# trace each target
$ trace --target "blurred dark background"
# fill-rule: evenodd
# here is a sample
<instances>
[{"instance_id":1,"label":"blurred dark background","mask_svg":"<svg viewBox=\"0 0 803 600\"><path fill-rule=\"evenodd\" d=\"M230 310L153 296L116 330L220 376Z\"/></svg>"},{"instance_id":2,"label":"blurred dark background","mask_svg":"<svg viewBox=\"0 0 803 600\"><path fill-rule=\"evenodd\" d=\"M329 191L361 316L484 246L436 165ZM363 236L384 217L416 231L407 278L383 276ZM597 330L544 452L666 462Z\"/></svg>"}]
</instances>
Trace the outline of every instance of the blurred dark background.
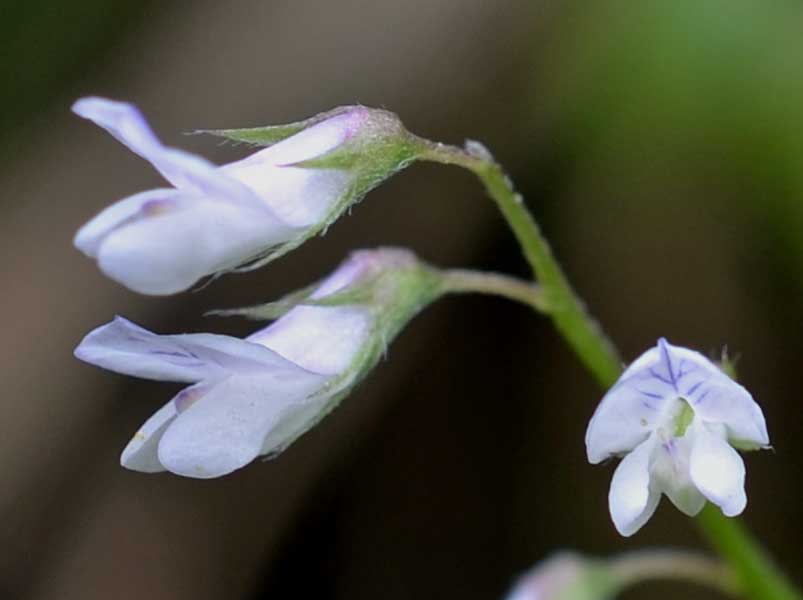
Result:
<instances>
[{"instance_id":1,"label":"blurred dark background","mask_svg":"<svg viewBox=\"0 0 803 600\"><path fill-rule=\"evenodd\" d=\"M270 300L325 274L352 248L404 244L437 265L478 267L528 274L515 245L478 183L461 171L419 164L384 185L325 235L259 272L225 277L200 291L169 298L142 298L109 281L70 245L75 230L104 205L160 182L153 170L101 131L69 114L69 105L79 95L98 94L137 102L164 140L225 163L246 150L181 133L199 128L250 126L296 120L340 104L360 102L397 111L412 131L441 141L483 140L509 169L580 292L629 360L662 336L716 355L725 344L738 357L740 377L763 405L776 451L748 455L748 523L790 572L803 580L801 477L803 457L799 376L803 344L803 6L799 1L707 0L577 2L452 0L375 1L259 0L11 2L0 3L0 156L3 342L0 435L0 598L70 599L455 598L501 598L515 575L560 547L601 555L651 545L703 547L692 522L664 503L655 518L633 539L618 538L606 512L611 467L590 467L585 460L582 434L601 393L545 320L501 299L470 297L445 299L415 320L392 347L388 358L334 414L273 462L259 463L219 481L135 474L118 467L119 452L142 421L175 392L175 386L136 381L80 364L70 353L85 332L120 313L158 332L213 331L245 335L252 324L202 318L204 310ZM711 597L693 587L654 584L629 591L627 598Z\"/></svg>"}]
</instances>

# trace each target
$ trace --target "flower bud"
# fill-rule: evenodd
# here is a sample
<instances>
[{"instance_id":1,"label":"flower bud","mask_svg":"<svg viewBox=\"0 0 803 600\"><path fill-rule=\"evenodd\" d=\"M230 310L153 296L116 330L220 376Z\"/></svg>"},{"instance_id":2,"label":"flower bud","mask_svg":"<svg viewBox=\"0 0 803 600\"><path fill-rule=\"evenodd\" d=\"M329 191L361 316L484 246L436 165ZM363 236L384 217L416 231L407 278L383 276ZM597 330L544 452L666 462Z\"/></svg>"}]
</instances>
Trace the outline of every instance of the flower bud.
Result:
<instances>
[{"instance_id":1,"label":"flower bud","mask_svg":"<svg viewBox=\"0 0 803 600\"><path fill-rule=\"evenodd\" d=\"M505 600L606 600L613 597L621 585L604 563L587 559L574 553L565 552L556 555L539 564L532 570L521 577Z\"/></svg>"},{"instance_id":2,"label":"flower bud","mask_svg":"<svg viewBox=\"0 0 803 600\"><path fill-rule=\"evenodd\" d=\"M156 335L119 317L87 335L75 351L77 358L116 372L151 379L192 383L149 419L123 451L121 462L125 467L144 472L168 471L189 477L208 478L222 476L244 466L257 457L279 453L333 409L382 356L395 334L421 309L440 294L437 273L418 261L412 253L394 248L356 252L312 291L294 295L293 306L278 320L244 340L224 335L200 334Z\"/></svg>"},{"instance_id":3,"label":"flower bud","mask_svg":"<svg viewBox=\"0 0 803 600\"><path fill-rule=\"evenodd\" d=\"M360 106L344 107L292 125L244 130L224 130L211 133L270 146L238 161L217 167L196 155L162 145L135 106L100 98L82 98L72 107L75 113L98 124L156 168L172 186L139 193L111 205L81 228L75 238L75 246L94 259L105 274L136 292L161 296L185 290L205 276L262 265L289 251L326 228L365 193L411 161L415 152L409 136L393 114Z\"/></svg>"}]
</instances>

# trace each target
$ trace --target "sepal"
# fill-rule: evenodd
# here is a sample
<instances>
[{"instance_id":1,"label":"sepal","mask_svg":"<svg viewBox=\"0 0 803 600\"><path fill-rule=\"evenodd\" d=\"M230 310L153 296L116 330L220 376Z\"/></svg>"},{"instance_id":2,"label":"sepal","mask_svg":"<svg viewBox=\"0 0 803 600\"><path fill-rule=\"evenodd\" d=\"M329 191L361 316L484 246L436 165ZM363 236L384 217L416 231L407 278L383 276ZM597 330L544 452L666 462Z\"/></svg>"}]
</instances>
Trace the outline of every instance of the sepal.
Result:
<instances>
[{"instance_id":1,"label":"sepal","mask_svg":"<svg viewBox=\"0 0 803 600\"><path fill-rule=\"evenodd\" d=\"M312 117L298 121L285 124L264 126L249 128L214 129L199 129L190 133L194 134L205 134L225 138L232 141L267 147L293 136L312 126L331 118L347 112L354 107L348 106L344 106L320 113Z\"/></svg>"}]
</instances>

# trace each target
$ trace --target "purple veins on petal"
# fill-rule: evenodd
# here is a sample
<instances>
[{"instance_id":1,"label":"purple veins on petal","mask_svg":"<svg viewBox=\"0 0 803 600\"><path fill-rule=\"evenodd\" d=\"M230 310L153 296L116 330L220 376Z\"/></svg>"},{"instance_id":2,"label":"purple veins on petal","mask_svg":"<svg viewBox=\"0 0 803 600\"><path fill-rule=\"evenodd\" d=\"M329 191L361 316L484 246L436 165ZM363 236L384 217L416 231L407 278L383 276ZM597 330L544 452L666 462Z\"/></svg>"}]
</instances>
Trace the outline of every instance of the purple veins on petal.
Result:
<instances>
[{"instance_id":1,"label":"purple veins on petal","mask_svg":"<svg viewBox=\"0 0 803 600\"><path fill-rule=\"evenodd\" d=\"M628 383L628 394L622 394L618 411L606 410L611 398L610 391L592 418L586 437L587 454L591 463L599 463L604 456L625 455L616 473L622 472L622 465L631 464L639 446L628 441L628 446L616 442L634 430L649 434L657 450L642 467L642 484L624 489L621 476L614 476L609 497L609 508L618 530L624 535L633 534L652 514L652 509L628 527L625 517L631 514L630 507L644 507L645 490L658 496L665 494L684 514L693 515L698 513L706 499L720 507L726 516L734 516L744 509L744 467L735 449L756 449L769 445L762 411L746 390L732 381L701 354L685 348L672 346L662 338L657 345L638 357L615 386Z\"/></svg>"},{"instance_id":2,"label":"purple veins on petal","mask_svg":"<svg viewBox=\"0 0 803 600\"><path fill-rule=\"evenodd\" d=\"M662 361L665 365L669 376L669 382L662 378L662 381L675 387L677 382L673 366L669 349L669 344L665 338L659 338L658 345L660 350Z\"/></svg>"},{"instance_id":3,"label":"purple veins on petal","mask_svg":"<svg viewBox=\"0 0 803 600\"><path fill-rule=\"evenodd\" d=\"M679 371L676 378L676 381L679 381L688 374L698 369L698 366L692 363L689 363L686 359L682 359L679 366ZM684 371L684 365L688 365L688 366Z\"/></svg>"},{"instance_id":4,"label":"purple veins on petal","mask_svg":"<svg viewBox=\"0 0 803 600\"><path fill-rule=\"evenodd\" d=\"M704 383L704 380L701 380L690 387L686 393L686 395L690 395L694 394L697 389Z\"/></svg>"},{"instance_id":5,"label":"purple veins on petal","mask_svg":"<svg viewBox=\"0 0 803 600\"><path fill-rule=\"evenodd\" d=\"M659 373L653 368L651 367L649 371L651 375L660 381L668 385L672 385L674 388L675 384L674 379L668 379L663 376Z\"/></svg>"},{"instance_id":6,"label":"purple veins on petal","mask_svg":"<svg viewBox=\"0 0 803 600\"><path fill-rule=\"evenodd\" d=\"M710 389L706 389L694 402L695 406L699 404L703 401L705 397L707 397L710 391Z\"/></svg>"},{"instance_id":7,"label":"purple veins on petal","mask_svg":"<svg viewBox=\"0 0 803 600\"><path fill-rule=\"evenodd\" d=\"M177 357L182 358L187 358L189 353L184 353L176 351L156 350L150 350L149 353L154 355L165 356ZM197 359L197 356L192 355L192 357Z\"/></svg>"}]
</instances>

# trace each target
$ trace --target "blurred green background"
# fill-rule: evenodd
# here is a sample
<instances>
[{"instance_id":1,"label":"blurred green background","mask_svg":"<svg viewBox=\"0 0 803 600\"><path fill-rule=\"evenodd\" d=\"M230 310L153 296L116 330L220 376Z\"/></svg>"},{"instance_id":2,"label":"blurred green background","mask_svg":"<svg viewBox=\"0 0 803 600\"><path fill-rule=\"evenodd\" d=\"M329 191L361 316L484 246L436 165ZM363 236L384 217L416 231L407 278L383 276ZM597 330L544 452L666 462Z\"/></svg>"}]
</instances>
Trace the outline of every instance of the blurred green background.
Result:
<instances>
[{"instance_id":1,"label":"blurred green background","mask_svg":"<svg viewBox=\"0 0 803 600\"><path fill-rule=\"evenodd\" d=\"M140 423L178 388L119 377L77 362L70 353L85 332L119 313L161 332L209 330L244 335L250 324L201 318L204 310L269 300L325 274L351 249L386 244L408 245L432 263L528 273L504 225L478 184L465 173L431 165L416 165L376 191L326 235L263 270L225 277L200 291L171 298L140 298L106 279L70 245L75 230L104 205L160 182L150 168L102 132L68 113L78 95L99 94L136 102L165 140L225 163L247 150L181 134L198 128L239 127L293 120L354 101L396 110L415 133L443 141L483 140L510 170L575 284L629 361L662 336L716 355L725 344L738 357L740 377L763 405L776 451L748 455L748 521L793 576L801 573L803 443L798 376L803 342L803 5L793 1L537 2L467 0L151 2L81 0L77 2L2 2L0 29L2 203L3 335L0 412L0 597L45 599L420 598L499 599L517 574L559 547L600 554L658 545L701 547L693 522L664 504L636 538L618 538L607 516L606 497L612 468L586 465L582 434L601 394L549 325L523 308L492 298L447 298L414 321L372 376L332 415L275 461L256 464L223 480L207 482L127 472L118 466L118 454ZM658 584L629 591L627 598L708 598L710 593L686 586Z\"/></svg>"}]
</instances>

